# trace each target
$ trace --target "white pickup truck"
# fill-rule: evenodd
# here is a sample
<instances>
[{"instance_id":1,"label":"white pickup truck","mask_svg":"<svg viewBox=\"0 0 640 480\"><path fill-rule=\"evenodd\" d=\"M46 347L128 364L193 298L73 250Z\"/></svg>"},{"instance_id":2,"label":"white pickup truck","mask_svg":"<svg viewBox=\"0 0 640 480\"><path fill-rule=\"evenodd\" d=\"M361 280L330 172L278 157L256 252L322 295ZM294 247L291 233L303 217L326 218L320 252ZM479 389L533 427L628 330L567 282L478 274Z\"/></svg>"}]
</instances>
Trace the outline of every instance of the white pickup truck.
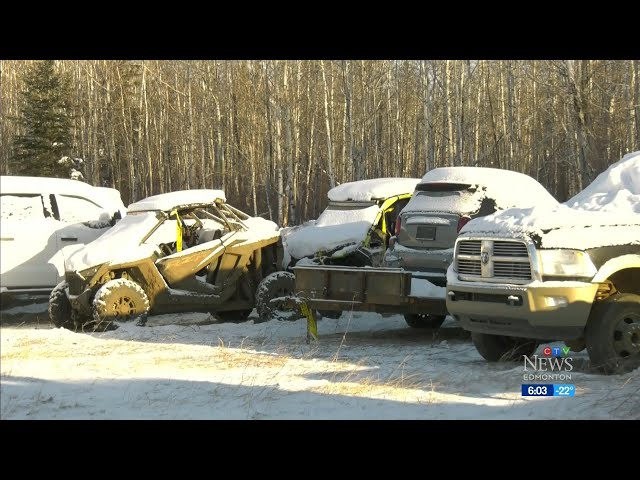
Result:
<instances>
[{"instance_id":1,"label":"white pickup truck","mask_svg":"<svg viewBox=\"0 0 640 480\"><path fill-rule=\"evenodd\" d=\"M103 187L95 187L76 180L54 178L15 176L0 176L0 293L4 296L9 293L43 293L51 291L64 277L64 247L79 244L87 244L101 235L126 214L126 209L117 190Z\"/></svg>"}]
</instances>

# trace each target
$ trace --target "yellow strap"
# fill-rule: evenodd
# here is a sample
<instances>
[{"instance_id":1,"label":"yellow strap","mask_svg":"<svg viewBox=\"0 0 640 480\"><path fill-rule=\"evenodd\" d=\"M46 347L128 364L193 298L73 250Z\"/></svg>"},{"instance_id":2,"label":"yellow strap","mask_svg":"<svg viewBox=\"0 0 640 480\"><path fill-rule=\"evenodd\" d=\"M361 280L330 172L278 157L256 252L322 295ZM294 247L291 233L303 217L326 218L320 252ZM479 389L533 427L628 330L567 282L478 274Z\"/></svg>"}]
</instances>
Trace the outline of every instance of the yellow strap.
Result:
<instances>
[{"instance_id":1,"label":"yellow strap","mask_svg":"<svg viewBox=\"0 0 640 480\"><path fill-rule=\"evenodd\" d=\"M317 323L313 310L308 307L306 303L302 303L301 308L302 314L306 317L307 321L307 336L306 343L309 344L312 340L317 342L318 338Z\"/></svg>"},{"instance_id":2,"label":"yellow strap","mask_svg":"<svg viewBox=\"0 0 640 480\"><path fill-rule=\"evenodd\" d=\"M182 251L182 230L180 218L176 209L171 214L175 214L176 220L176 251L178 252Z\"/></svg>"}]
</instances>

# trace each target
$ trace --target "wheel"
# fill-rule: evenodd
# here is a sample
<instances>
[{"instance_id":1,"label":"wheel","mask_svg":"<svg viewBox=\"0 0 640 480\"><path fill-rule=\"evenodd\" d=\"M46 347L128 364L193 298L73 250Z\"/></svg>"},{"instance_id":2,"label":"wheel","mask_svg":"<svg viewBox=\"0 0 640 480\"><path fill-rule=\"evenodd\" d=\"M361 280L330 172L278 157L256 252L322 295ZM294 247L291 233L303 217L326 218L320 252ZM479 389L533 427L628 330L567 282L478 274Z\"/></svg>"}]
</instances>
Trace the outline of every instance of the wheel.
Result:
<instances>
[{"instance_id":1,"label":"wheel","mask_svg":"<svg viewBox=\"0 0 640 480\"><path fill-rule=\"evenodd\" d=\"M211 312L224 322L228 322L239 323L247 321L248 318L252 311L252 309L245 310L226 311L218 312Z\"/></svg>"},{"instance_id":2,"label":"wheel","mask_svg":"<svg viewBox=\"0 0 640 480\"><path fill-rule=\"evenodd\" d=\"M283 305L284 301L288 298L294 297L295 281L295 277L291 272L280 271L271 274L264 278L258 286L256 293L256 308L260 318L264 321L275 319L293 321L303 317L297 306L289 306Z\"/></svg>"},{"instance_id":3,"label":"wheel","mask_svg":"<svg viewBox=\"0 0 640 480\"><path fill-rule=\"evenodd\" d=\"M316 311L324 318L337 319L342 315L342 311L326 310L320 310Z\"/></svg>"},{"instance_id":4,"label":"wheel","mask_svg":"<svg viewBox=\"0 0 640 480\"><path fill-rule=\"evenodd\" d=\"M14 296L10 293L4 292L6 293L0 293L0 307L1 309L8 308L10 307L14 299Z\"/></svg>"},{"instance_id":5,"label":"wheel","mask_svg":"<svg viewBox=\"0 0 640 480\"><path fill-rule=\"evenodd\" d=\"M62 327L71 330L75 330L75 324L72 318L72 308L66 292L67 288L67 282L63 281L56 286L52 291L50 295L48 309L49 317L52 323L58 328Z\"/></svg>"},{"instance_id":6,"label":"wheel","mask_svg":"<svg viewBox=\"0 0 640 480\"><path fill-rule=\"evenodd\" d=\"M416 314L405 314L404 317L407 324L412 328L427 328L436 329L440 327L444 321L447 315Z\"/></svg>"},{"instance_id":7,"label":"wheel","mask_svg":"<svg viewBox=\"0 0 640 480\"><path fill-rule=\"evenodd\" d=\"M587 323L585 335L586 346L592 366L603 373L607 374L622 373L632 370L640 365L640 295L621 293L596 304L593 308Z\"/></svg>"},{"instance_id":8,"label":"wheel","mask_svg":"<svg viewBox=\"0 0 640 480\"><path fill-rule=\"evenodd\" d=\"M533 355L538 345L537 340L523 338L472 332L471 336L475 347L482 357L491 362L503 362L520 360L524 355L528 356Z\"/></svg>"},{"instance_id":9,"label":"wheel","mask_svg":"<svg viewBox=\"0 0 640 480\"><path fill-rule=\"evenodd\" d=\"M93 301L93 319L97 327L106 328L110 326L115 321L122 322L127 321L138 320L141 324L145 321L150 307L148 297L142 288L136 283L127 279L120 278L106 282L97 292Z\"/></svg>"}]
</instances>

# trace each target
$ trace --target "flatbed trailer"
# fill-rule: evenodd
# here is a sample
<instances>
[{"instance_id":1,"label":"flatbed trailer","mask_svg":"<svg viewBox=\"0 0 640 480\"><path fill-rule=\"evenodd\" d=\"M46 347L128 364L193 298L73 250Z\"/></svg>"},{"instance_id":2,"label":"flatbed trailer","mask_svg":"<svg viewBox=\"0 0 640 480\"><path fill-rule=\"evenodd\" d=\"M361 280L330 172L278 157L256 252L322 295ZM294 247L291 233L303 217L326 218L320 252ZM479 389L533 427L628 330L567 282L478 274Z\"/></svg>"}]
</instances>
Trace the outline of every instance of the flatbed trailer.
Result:
<instances>
[{"instance_id":1,"label":"flatbed trailer","mask_svg":"<svg viewBox=\"0 0 640 480\"><path fill-rule=\"evenodd\" d=\"M396 268L350 267L321 265L323 266L301 266L293 267L295 278L295 296L310 309L322 311L368 311L382 313L447 315L445 298L412 295L412 283L415 279L411 272Z\"/></svg>"}]
</instances>

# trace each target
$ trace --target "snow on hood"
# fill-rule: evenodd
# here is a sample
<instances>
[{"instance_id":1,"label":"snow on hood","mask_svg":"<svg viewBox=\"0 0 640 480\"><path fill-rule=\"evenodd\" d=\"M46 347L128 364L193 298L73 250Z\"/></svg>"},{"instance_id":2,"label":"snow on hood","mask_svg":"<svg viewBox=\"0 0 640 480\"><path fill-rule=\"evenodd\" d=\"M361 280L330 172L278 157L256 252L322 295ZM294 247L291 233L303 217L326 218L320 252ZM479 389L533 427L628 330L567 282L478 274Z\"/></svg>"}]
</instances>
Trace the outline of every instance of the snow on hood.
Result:
<instances>
[{"instance_id":1,"label":"snow on hood","mask_svg":"<svg viewBox=\"0 0 640 480\"><path fill-rule=\"evenodd\" d=\"M272 221L265 219L261 217L250 217L247 219L241 221L249 228L249 232L246 232L247 238L249 238L249 233L255 230L257 235L261 235L263 231L274 231L278 232L280 229L276 223Z\"/></svg>"},{"instance_id":2,"label":"snow on hood","mask_svg":"<svg viewBox=\"0 0 640 480\"><path fill-rule=\"evenodd\" d=\"M212 203L217 200L226 201L225 193L221 190L198 189L188 190L177 191L151 196L129 205L128 212L149 211L154 210L167 211L177 207L198 204Z\"/></svg>"},{"instance_id":3,"label":"snow on hood","mask_svg":"<svg viewBox=\"0 0 640 480\"><path fill-rule=\"evenodd\" d=\"M586 249L609 245L640 244L640 151L628 155L602 173L586 188L567 202L552 209L537 206L530 208L513 208L484 217L474 219L461 230L461 235L497 234L507 237L521 237L525 235L540 239L540 246L544 248L569 248Z\"/></svg>"},{"instance_id":4,"label":"snow on hood","mask_svg":"<svg viewBox=\"0 0 640 480\"><path fill-rule=\"evenodd\" d=\"M380 210L378 206L374 205L370 207L347 210L340 210L329 207L320 215L316 222L301 228L282 231L283 244L288 254L295 259L311 256L321 250L329 251L343 245L362 242Z\"/></svg>"},{"instance_id":5,"label":"snow on hood","mask_svg":"<svg viewBox=\"0 0 640 480\"><path fill-rule=\"evenodd\" d=\"M328 193L328 197L330 201L369 201L377 199L383 199L402 194L412 193L420 180L419 178L399 178L390 177L386 178L382 178L363 180L345 183L331 189Z\"/></svg>"},{"instance_id":6,"label":"snow on hood","mask_svg":"<svg viewBox=\"0 0 640 480\"><path fill-rule=\"evenodd\" d=\"M97 266L110 261L118 261L128 255L133 255L138 259L146 255L141 250L148 250L149 255L156 245L138 245L144 237L158 221L155 212L137 212L133 214L129 211L128 215L95 240L89 243L66 259L65 270L70 271L78 271ZM175 240L175 222L172 228L164 229L158 229L171 235L169 242ZM163 233L157 230L152 238L156 239Z\"/></svg>"}]
</instances>

